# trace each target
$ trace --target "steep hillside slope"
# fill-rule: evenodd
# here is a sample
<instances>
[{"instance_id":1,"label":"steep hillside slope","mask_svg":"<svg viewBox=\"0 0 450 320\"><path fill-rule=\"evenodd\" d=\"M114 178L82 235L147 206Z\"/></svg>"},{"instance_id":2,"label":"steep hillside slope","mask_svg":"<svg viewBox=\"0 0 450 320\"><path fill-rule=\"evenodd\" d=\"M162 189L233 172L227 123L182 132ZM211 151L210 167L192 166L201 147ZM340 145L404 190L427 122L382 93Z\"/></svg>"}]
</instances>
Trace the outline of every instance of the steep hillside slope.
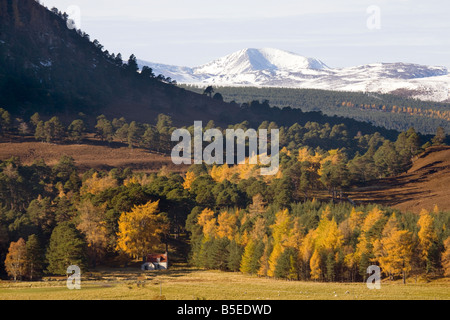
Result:
<instances>
[{"instance_id":1,"label":"steep hillside slope","mask_svg":"<svg viewBox=\"0 0 450 320\"><path fill-rule=\"evenodd\" d=\"M423 209L431 211L436 204L441 210L450 210L450 198L449 194L450 178L450 147L433 147L428 149L414 161L413 165L410 170L406 173L394 178L380 180L367 187L360 188L349 197L358 202L375 202L394 207L404 211L409 211L419 213Z\"/></svg>"}]
</instances>

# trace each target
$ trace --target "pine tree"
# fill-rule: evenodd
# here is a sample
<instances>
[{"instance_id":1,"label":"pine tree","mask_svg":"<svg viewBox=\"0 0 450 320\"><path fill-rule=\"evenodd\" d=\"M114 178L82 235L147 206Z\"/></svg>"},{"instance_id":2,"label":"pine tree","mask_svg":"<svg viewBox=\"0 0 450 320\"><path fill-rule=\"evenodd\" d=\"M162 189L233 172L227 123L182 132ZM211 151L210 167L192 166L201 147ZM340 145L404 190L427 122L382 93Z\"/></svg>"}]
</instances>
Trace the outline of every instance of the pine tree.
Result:
<instances>
[{"instance_id":1,"label":"pine tree","mask_svg":"<svg viewBox=\"0 0 450 320\"><path fill-rule=\"evenodd\" d=\"M0 108L0 134L7 132L11 130L12 126L11 114L6 110L2 108Z\"/></svg>"},{"instance_id":2,"label":"pine tree","mask_svg":"<svg viewBox=\"0 0 450 320\"><path fill-rule=\"evenodd\" d=\"M100 138L102 141L106 141L109 143L113 141L114 132L112 124L104 115L102 115L97 118L97 123L95 127L97 133L96 136Z\"/></svg>"},{"instance_id":3,"label":"pine tree","mask_svg":"<svg viewBox=\"0 0 450 320\"><path fill-rule=\"evenodd\" d=\"M52 206L50 198L43 198L39 196L36 200L31 201L27 209L27 214L30 221L35 226L40 228L45 235L49 236L54 228L55 226L55 218L54 209Z\"/></svg>"},{"instance_id":4,"label":"pine tree","mask_svg":"<svg viewBox=\"0 0 450 320\"><path fill-rule=\"evenodd\" d=\"M53 274L60 275L65 275L69 266L76 265L82 270L86 270L86 249L87 245L84 239L73 224L69 222L62 222L53 231L50 240L50 244L46 256L49 264L48 267L48 271Z\"/></svg>"},{"instance_id":5,"label":"pine tree","mask_svg":"<svg viewBox=\"0 0 450 320\"><path fill-rule=\"evenodd\" d=\"M133 145L137 145L139 142L142 135L142 129L140 125L136 122L135 121L131 122L128 128L127 136L127 140L129 148L133 149Z\"/></svg>"},{"instance_id":6,"label":"pine tree","mask_svg":"<svg viewBox=\"0 0 450 320\"><path fill-rule=\"evenodd\" d=\"M43 273L44 263L44 254L39 240L36 235L30 235L26 243L26 255L27 273L27 277L32 281L41 278Z\"/></svg>"},{"instance_id":7,"label":"pine tree","mask_svg":"<svg viewBox=\"0 0 450 320\"><path fill-rule=\"evenodd\" d=\"M229 255L227 265L229 271L236 272L240 270L240 268L241 258L243 254L243 250L242 246L237 243L237 241L233 240L229 243L227 250L228 248Z\"/></svg>"},{"instance_id":8,"label":"pine tree","mask_svg":"<svg viewBox=\"0 0 450 320\"><path fill-rule=\"evenodd\" d=\"M335 254L332 252L331 252L327 255L326 266L326 274L327 280L331 282L335 280L336 273L335 271L336 263L335 258Z\"/></svg>"},{"instance_id":9,"label":"pine tree","mask_svg":"<svg viewBox=\"0 0 450 320\"><path fill-rule=\"evenodd\" d=\"M287 248L281 255L278 260L278 262L275 270L274 275L277 278L292 280L298 280L298 271L296 259L297 253L294 248Z\"/></svg>"},{"instance_id":10,"label":"pine tree","mask_svg":"<svg viewBox=\"0 0 450 320\"><path fill-rule=\"evenodd\" d=\"M159 152L161 149L160 139L160 135L156 128L152 126L151 126L146 129L142 138L142 143L143 147L144 147L151 150L155 150Z\"/></svg>"},{"instance_id":11,"label":"pine tree","mask_svg":"<svg viewBox=\"0 0 450 320\"><path fill-rule=\"evenodd\" d=\"M208 257L212 262L208 266L208 268L226 271L228 267L228 263L230 254L229 250L230 240L225 237L223 238L218 238L214 239L211 249L213 249L208 253Z\"/></svg>"},{"instance_id":12,"label":"pine tree","mask_svg":"<svg viewBox=\"0 0 450 320\"><path fill-rule=\"evenodd\" d=\"M120 142L124 143L128 141L128 137L129 125L128 123L125 123L117 129L115 133L115 138L119 140Z\"/></svg>"},{"instance_id":13,"label":"pine tree","mask_svg":"<svg viewBox=\"0 0 450 320\"><path fill-rule=\"evenodd\" d=\"M83 139L86 131L86 127L84 121L80 119L76 119L78 120L75 120L69 125L68 130L68 135L70 140L80 144Z\"/></svg>"},{"instance_id":14,"label":"pine tree","mask_svg":"<svg viewBox=\"0 0 450 320\"><path fill-rule=\"evenodd\" d=\"M446 134L444 129L442 127L438 127L437 132L435 136L432 140L433 145L445 145L446 138Z\"/></svg>"},{"instance_id":15,"label":"pine tree","mask_svg":"<svg viewBox=\"0 0 450 320\"><path fill-rule=\"evenodd\" d=\"M126 66L126 70L130 72L131 73L136 73L139 69L136 56L133 53L129 58L128 62Z\"/></svg>"},{"instance_id":16,"label":"pine tree","mask_svg":"<svg viewBox=\"0 0 450 320\"><path fill-rule=\"evenodd\" d=\"M35 136L34 134L35 139L42 142L46 141L46 136L44 128L44 121L39 121L36 126L35 132Z\"/></svg>"},{"instance_id":17,"label":"pine tree","mask_svg":"<svg viewBox=\"0 0 450 320\"><path fill-rule=\"evenodd\" d=\"M47 143L54 142L60 142L64 138L65 132L64 127L58 117L53 117L48 121L44 123L44 132L45 138Z\"/></svg>"},{"instance_id":18,"label":"pine tree","mask_svg":"<svg viewBox=\"0 0 450 320\"><path fill-rule=\"evenodd\" d=\"M153 69L147 66L143 66L141 72L141 76L145 78L155 78L155 73L154 75Z\"/></svg>"},{"instance_id":19,"label":"pine tree","mask_svg":"<svg viewBox=\"0 0 450 320\"><path fill-rule=\"evenodd\" d=\"M73 171L70 176L68 181L65 183L64 188L66 190L73 191L71 192L78 193L82 185L81 179L76 171Z\"/></svg>"},{"instance_id":20,"label":"pine tree","mask_svg":"<svg viewBox=\"0 0 450 320\"><path fill-rule=\"evenodd\" d=\"M30 122L34 128L36 128L40 121L41 121L39 113L38 114L37 112L33 114L30 118Z\"/></svg>"},{"instance_id":21,"label":"pine tree","mask_svg":"<svg viewBox=\"0 0 450 320\"><path fill-rule=\"evenodd\" d=\"M215 91L213 87L212 86L208 86L204 91L203 94L205 95L209 95L207 96L212 97L212 95Z\"/></svg>"}]
</instances>

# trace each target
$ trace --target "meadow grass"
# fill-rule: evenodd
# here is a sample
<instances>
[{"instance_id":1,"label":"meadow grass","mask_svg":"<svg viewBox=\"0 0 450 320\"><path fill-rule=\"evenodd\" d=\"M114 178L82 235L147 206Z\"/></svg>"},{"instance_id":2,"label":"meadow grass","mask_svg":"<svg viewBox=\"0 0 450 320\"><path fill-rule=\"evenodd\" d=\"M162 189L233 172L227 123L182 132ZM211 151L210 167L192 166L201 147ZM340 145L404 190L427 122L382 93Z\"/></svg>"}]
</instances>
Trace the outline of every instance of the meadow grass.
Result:
<instances>
[{"instance_id":1,"label":"meadow grass","mask_svg":"<svg viewBox=\"0 0 450 320\"><path fill-rule=\"evenodd\" d=\"M401 281L394 282L384 281L380 290L369 290L365 283L328 283L288 281L262 278L236 273L229 273L217 271L208 271L185 268L175 268L169 271L155 272L143 272L129 269L100 271L94 274L87 274L82 276L82 290L68 290L65 280L33 282L0 282L0 300L150 300L159 299L161 294L168 300L323 300L450 300L450 279L442 279L429 282L420 282L416 283L414 279L410 279L405 286Z\"/></svg>"}]
</instances>

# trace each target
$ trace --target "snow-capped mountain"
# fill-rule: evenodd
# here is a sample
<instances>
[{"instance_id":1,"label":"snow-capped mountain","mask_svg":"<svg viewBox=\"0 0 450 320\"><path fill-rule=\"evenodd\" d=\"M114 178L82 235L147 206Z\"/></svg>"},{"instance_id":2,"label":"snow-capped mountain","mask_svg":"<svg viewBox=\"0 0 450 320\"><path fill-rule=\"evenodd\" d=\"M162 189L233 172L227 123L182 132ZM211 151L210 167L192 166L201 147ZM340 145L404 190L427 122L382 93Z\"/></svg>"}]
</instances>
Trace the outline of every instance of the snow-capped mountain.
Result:
<instances>
[{"instance_id":1,"label":"snow-capped mountain","mask_svg":"<svg viewBox=\"0 0 450 320\"><path fill-rule=\"evenodd\" d=\"M443 101L449 100L450 76L447 69L443 67L426 66L408 63L378 63L346 68L330 68L323 61L276 49L266 48L264 49L244 49L213 61L202 66L191 68L166 65L139 61L141 67L146 65L152 68L155 74L162 74L175 80L179 83L198 85L276 87L304 88L345 91L353 91L400 94L424 100Z\"/></svg>"},{"instance_id":2,"label":"snow-capped mountain","mask_svg":"<svg viewBox=\"0 0 450 320\"><path fill-rule=\"evenodd\" d=\"M245 49L231 54L200 67L194 69L195 74L226 75L232 75L262 71L285 71L289 72L297 70L308 69L319 70L328 68L325 64L318 60L304 57L296 54L280 50L267 48L265 49Z\"/></svg>"}]
</instances>

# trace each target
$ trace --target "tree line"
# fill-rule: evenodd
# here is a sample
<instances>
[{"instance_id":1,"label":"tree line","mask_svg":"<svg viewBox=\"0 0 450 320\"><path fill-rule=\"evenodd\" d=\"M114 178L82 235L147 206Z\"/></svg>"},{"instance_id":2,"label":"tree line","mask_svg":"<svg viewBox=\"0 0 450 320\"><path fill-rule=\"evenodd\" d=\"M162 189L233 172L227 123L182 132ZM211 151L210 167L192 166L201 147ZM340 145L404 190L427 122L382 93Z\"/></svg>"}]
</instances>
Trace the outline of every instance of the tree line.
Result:
<instances>
[{"instance_id":1,"label":"tree line","mask_svg":"<svg viewBox=\"0 0 450 320\"><path fill-rule=\"evenodd\" d=\"M414 99L409 99L394 95L386 94L370 94L355 92L341 92L312 89L276 88L229 87L204 88L193 85L181 85L179 86L197 93L220 92L220 97L229 103L250 104L252 100L266 101L272 105L282 108L291 107L295 109L299 108L305 112L319 111L327 115L345 117L368 122L377 126L399 131L405 131L412 127L422 134L434 134L439 126L443 127L448 133L450 129L449 120L450 105L446 103L433 102Z\"/></svg>"},{"instance_id":2,"label":"tree line","mask_svg":"<svg viewBox=\"0 0 450 320\"><path fill-rule=\"evenodd\" d=\"M208 208L194 210L188 218L187 228L192 232L191 262L197 267L230 271L237 271L258 276L292 280L341 281L362 281L368 277L367 268L371 265L379 265L384 275L390 279L402 278L406 281L407 276L432 276L450 274L450 235L446 227L450 215L442 212L436 207L433 212L422 211L420 215L410 214L401 214L391 209L374 206L352 207L347 204L331 204L321 203L315 200L294 204L288 209L281 209L264 201L260 195L256 195L248 208L217 211Z\"/></svg>"}]
</instances>

